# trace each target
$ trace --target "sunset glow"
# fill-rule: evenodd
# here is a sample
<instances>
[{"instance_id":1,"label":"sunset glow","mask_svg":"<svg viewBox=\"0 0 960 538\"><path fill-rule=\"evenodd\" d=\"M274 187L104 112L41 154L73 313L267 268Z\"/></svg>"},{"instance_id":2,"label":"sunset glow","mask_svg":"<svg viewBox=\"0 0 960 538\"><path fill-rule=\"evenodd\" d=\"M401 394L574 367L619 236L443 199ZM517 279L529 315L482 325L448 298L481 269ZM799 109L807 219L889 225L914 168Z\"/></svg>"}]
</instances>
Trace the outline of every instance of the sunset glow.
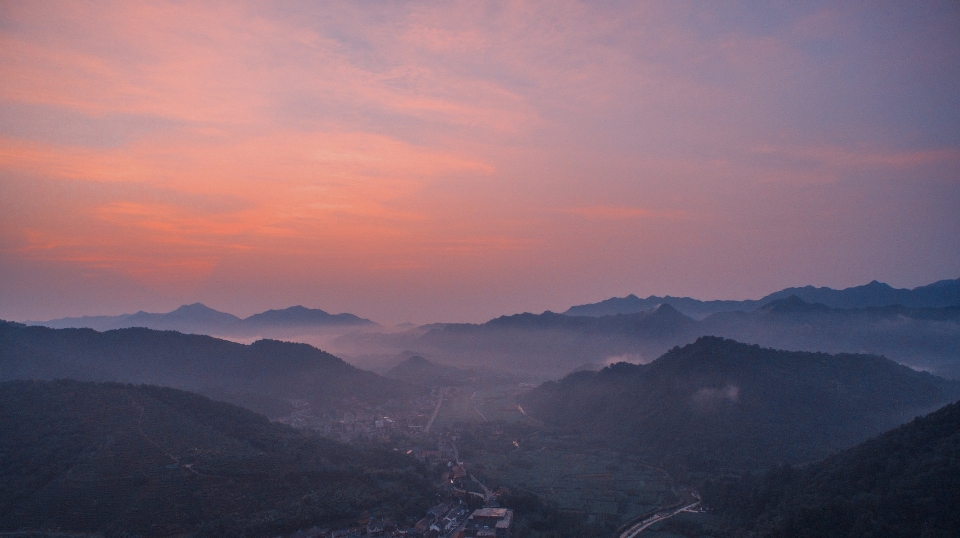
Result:
<instances>
[{"instance_id":1,"label":"sunset glow","mask_svg":"<svg viewBox=\"0 0 960 538\"><path fill-rule=\"evenodd\" d=\"M0 318L17 320L169 309L196 301L239 316L298 303L386 322L479 321L508 312L555 310L627 293L689 295L701 298L755 298L788 285L853 286L876 279L907 288L960 275L960 11L954 2L873 6L809 3L791 7L743 4L520 2L488 3L331 3L0 2Z\"/></svg>"}]
</instances>

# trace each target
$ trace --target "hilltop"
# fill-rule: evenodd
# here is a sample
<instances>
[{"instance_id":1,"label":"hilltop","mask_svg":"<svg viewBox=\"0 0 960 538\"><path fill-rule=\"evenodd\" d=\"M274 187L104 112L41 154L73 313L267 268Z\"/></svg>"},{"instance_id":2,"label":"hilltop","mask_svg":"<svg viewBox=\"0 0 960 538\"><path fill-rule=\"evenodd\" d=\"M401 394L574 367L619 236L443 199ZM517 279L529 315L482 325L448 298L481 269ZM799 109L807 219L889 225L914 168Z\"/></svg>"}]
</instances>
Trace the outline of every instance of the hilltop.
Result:
<instances>
[{"instance_id":1,"label":"hilltop","mask_svg":"<svg viewBox=\"0 0 960 538\"><path fill-rule=\"evenodd\" d=\"M616 364L597 372L576 372L557 382L547 382L525 396L522 403L527 412L554 426L574 429L673 468L706 473L762 468L779 463L812 461L852 445L960 396L960 383L917 372L878 356L777 351L714 337L704 337L689 345L673 349L648 365Z\"/></svg>"},{"instance_id":2,"label":"hilltop","mask_svg":"<svg viewBox=\"0 0 960 538\"><path fill-rule=\"evenodd\" d=\"M452 366L433 362L419 355L412 355L388 371L385 376L389 378L401 380L412 385L437 386L451 386L462 385L477 377L477 372L466 370Z\"/></svg>"}]
</instances>

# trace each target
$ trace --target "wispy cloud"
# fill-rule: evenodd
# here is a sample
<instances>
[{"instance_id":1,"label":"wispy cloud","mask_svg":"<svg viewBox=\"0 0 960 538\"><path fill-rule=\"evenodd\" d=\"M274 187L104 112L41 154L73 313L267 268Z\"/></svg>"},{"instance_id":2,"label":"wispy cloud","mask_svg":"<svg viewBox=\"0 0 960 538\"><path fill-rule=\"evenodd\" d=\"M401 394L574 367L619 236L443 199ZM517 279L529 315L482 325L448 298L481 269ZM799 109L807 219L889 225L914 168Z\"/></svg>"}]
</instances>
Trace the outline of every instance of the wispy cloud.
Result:
<instances>
[{"instance_id":1,"label":"wispy cloud","mask_svg":"<svg viewBox=\"0 0 960 538\"><path fill-rule=\"evenodd\" d=\"M959 112L950 90L960 84L960 53L956 50L955 6L945 1L920 10L904 5L878 15L861 6L648 3L616 5L563 0L437 4L328 2L320 4L6 2L0 12L0 248L11 260L122 274L151 283L176 282L167 291L227 277L256 286L276 274L288 295L319 292L317 272L341 281L336 294L366 293L391 272L409 276L408 290L396 290L395 309L435 294L423 291L439 281L483 303L499 281L504 309L534 309L539 298L559 293L577 297L600 280L618 291L725 294L765 287L757 229L771 245L826 256L803 271L803 280L828 285L820 266L847 267L849 280L873 267L897 267L887 279L908 278L913 263L883 262L849 245L877 245L879 231L852 225L885 210L891 225L948 244L949 201L960 172ZM797 232L798 215L817 213L817 227L863 230L858 239L826 246ZM721 251L730 258L728 276L676 270L709 265L695 260L689 245L704 245L712 265ZM901 261L917 257L917 240L883 246ZM821 211L822 200L835 198L845 211ZM956 247L933 272L956 266ZM896 204L906 197L925 208L912 212ZM877 190L858 192L868 177Z\"/></svg>"}]
</instances>

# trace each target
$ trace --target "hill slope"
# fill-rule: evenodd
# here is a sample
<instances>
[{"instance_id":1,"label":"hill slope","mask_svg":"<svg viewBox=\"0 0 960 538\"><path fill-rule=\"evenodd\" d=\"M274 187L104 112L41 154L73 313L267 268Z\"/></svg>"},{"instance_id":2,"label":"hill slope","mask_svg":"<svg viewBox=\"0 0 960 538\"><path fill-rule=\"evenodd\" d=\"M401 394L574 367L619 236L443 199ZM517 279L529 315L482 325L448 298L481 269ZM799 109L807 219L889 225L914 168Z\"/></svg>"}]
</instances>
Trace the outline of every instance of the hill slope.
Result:
<instances>
[{"instance_id":1,"label":"hill slope","mask_svg":"<svg viewBox=\"0 0 960 538\"><path fill-rule=\"evenodd\" d=\"M873 355L838 355L778 351L707 336L685 347L676 348L648 365L616 364L599 372L577 372L558 382L545 383L524 397L523 405L530 414L554 425L574 428L627 449L638 451L645 457L672 467L707 473L762 468L778 463L815 460L858 442L960 396L960 384L915 371Z\"/></svg>"},{"instance_id":2,"label":"hill slope","mask_svg":"<svg viewBox=\"0 0 960 538\"><path fill-rule=\"evenodd\" d=\"M960 403L954 403L816 464L803 468L782 467L757 476L708 484L703 490L704 500L739 531L737 535L785 538L807 536L838 537L884 536L892 538L922 536L955 536L960 526L960 422Z\"/></svg>"},{"instance_id":3,"label":"hill slope","mask_svg":"<svg viewBox=\"0 0 960 538\"><path fill-rule=\"evenodd\" d=\"M89 329L49 329L0 321L0 380L69 378L94 381L116 381L162 385L194 391L243 405L273 416L283 414L290 398L309 400L316 410L332 407L343 400L355 398L376 403L406 396L405 385L353 367L336 357L305 344L263 340L246 345L204 336L138 328L122 329L100 333Z\"/></svg>"},{"instance_id":4,"label":"hill slope","mask_svg":"<svg viewBox=\"0 0 960 538\"><path fill-rule=\"evenodd\" d=\"M413 460L385 450L355 448L293 430L247 410L190 393L159 387L61 381L0 382L0 531L50 530L144 536L271 536L320 523L348 524L368 510L396 517L420 512L430 502L432 491L424 469Z\"/></svg>"}]
</instances>

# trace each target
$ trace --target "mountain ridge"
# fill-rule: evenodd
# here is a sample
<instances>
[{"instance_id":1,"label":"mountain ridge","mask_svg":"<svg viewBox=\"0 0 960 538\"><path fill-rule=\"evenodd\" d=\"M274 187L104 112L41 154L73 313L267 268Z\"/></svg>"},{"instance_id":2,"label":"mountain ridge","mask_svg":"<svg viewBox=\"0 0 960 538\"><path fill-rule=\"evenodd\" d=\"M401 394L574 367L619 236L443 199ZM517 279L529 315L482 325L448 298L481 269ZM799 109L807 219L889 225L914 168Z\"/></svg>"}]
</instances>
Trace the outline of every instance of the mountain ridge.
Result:
<instances>
[{"instance_id":1,"label":"mountain ridge","mask_svg":"<svg viewBox=\"0 0 960 538\"><path fill-rule=\"evenodd\" d=\"M808 286L786 288L769 294L757 300L711 300L705 301L689 297L657 296L652 295L642 299L633 294L620 298L614 297L599 302L572 306L562 313L567 315L596 316L638 312L656 307L660 304L669 304L686 315L701 319L712 313L731 311L752 311L774 300L796 296L809 303L821 303L832 308L858 308L888 306L898 304L909 307L937 307L960 306L960 279L947 279L911 289L898 289L874 280L867 284L838 290L833 288Z\"/></svg>"},{"instance_id":2,"label":"mountain ridge","mask_svg":"<svg viewBox=\"0 0 960 538\"><path fill-rule=\"evenodd\" d=\"M159 330L176 330L184 333L243 336L264 333L267 337L272 332L282 334L297 330L360 326L377 326L376 322L348 313L331 314L319 308L313 309L298 305L282 309L272 309L242 318L209 307L199 302L180 306L171 312L163 313L138 312L113 316L90 316L68 317L44 321L24 321L26 325L43 326L54 328L89 328L101 331L137 327L142 327Z\"/></svg>"}]
</instances>

